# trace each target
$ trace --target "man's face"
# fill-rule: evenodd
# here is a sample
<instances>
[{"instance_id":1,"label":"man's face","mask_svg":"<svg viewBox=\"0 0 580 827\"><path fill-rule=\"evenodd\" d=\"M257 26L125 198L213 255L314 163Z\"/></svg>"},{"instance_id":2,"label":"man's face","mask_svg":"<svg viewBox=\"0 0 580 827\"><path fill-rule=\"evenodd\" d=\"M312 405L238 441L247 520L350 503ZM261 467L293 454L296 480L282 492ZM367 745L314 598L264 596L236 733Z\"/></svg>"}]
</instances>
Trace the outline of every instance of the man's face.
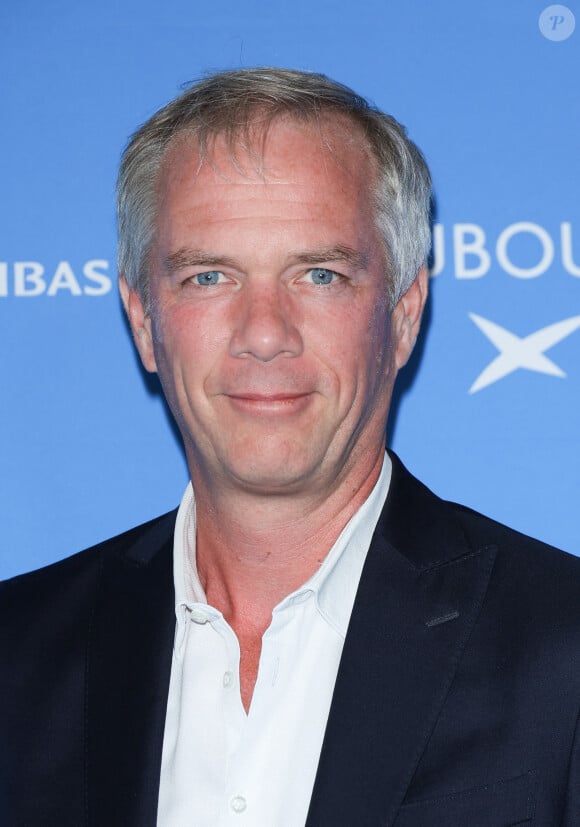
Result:
<instances>
[{"instance_id":1,"label":"man's face","mask_svg":"<svg viewBox=\"0 0 580 827\"><path fill-rule=\"evenodd\" d=\"M220 138L202 164L191 141L178 140L169 152L161 171L155 243L151 260L151 314L146 317L138 296L123 289L136 340L146 369L158 372L167 398L181 431L193 480L265 494L326 492L350 474L375 462L383 447L385 426L394 377L409 354L405 324L394 322L404 312L400 301L391 320L387 298L387 278L383 249L372 211L373 170L358 134L349 142L343 121L326 121L320 129L279 120L272 125L260 154L261 170L257 173L255 160L241 152L234 167Z\"/></svg>"}]
</instances>

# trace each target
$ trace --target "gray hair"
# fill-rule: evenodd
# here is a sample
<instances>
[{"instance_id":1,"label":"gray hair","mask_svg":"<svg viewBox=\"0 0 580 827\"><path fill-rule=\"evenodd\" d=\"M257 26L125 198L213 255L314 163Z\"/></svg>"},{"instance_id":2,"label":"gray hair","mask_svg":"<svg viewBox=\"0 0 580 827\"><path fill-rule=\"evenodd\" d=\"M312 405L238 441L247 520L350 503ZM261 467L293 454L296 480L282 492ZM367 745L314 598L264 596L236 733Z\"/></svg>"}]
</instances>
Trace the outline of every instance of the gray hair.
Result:
<instances>
[{"instance_id":1,"label":"gray hair","mask_svg":"<svg viewBox=\"0 0 580 827\"><path fill-rule=\"evenodd\" d=\"M177 136L188 135L194 137L202 159L210 141L222 134L234 159L237 145L250 149L257 128L264 132L276 117L286 116L298 121L319 123L324 115L345 115L362 133L378 171L374 194L377 224L384 240L388 268L390 300L392 307L409 287L429 255L431 240L430 230L431 182L429 171L421 152L408 137L403 126L350 89L319 74L275 68L253 68L220 72L202 79L160 110L134 133L122 157L117 189L118 229L119 234L118 267L131 289L137 289L145 306L149 311L149 264L155 229L158 174L167 150Z\"/></svg>"}]
</instances>

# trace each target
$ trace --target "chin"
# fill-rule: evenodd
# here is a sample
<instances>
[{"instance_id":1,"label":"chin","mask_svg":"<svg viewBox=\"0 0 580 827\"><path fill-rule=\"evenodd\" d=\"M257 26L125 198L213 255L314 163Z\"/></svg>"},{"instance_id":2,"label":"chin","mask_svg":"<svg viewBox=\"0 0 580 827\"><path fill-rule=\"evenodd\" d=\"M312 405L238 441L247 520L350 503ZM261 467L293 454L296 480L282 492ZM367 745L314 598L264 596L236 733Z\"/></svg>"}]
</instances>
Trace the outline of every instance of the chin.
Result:
<instances>
[{"instance_id":1,"label":"chin","mask_svg":"<svg viewBox=\"0 0 580 827\"><path fill-rule=\"evenodd\" d=\"M244 461L239 457L229 464L230 474L240 486L255 493L274 494L281 492L289 493L300 489L314 473L318 464L311 458L301 457L297 451L292 454L286 452L280 453L274 457L268 457L258 445L255 453Z\"/></svg>"}]
</instances>

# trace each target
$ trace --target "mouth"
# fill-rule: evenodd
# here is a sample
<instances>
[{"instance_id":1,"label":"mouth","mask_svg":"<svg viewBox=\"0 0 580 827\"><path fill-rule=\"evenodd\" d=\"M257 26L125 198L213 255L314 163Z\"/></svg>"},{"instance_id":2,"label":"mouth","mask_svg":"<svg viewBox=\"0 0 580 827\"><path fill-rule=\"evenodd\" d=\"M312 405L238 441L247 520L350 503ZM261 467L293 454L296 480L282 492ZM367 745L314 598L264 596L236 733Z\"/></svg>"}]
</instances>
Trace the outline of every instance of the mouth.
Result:
<instances>
[{"instance_id":1,"label":"mouth","mask_svg":"<svg viewBox=\"0 0 580 827\"><path fill-rule=\"evenodd\" d=\"M296 413L302 411L309 403L313 393L308 392L304 393L270 393L266 394L254 393L246 393L226 394L231 405L238 411L255 415L280 415Z\"/></svg>"}]
</instances>

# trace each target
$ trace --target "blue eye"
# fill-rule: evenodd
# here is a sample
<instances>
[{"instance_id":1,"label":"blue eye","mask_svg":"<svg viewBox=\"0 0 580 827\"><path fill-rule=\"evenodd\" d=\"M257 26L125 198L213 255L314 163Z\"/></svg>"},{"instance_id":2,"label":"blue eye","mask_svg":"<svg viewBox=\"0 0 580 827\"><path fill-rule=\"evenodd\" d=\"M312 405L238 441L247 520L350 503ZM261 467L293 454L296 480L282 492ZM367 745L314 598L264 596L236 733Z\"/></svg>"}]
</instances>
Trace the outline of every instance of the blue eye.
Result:
<instances>
[{"instance_id":1,"label":"blue eye","mask_svg":"<svg viewBox=\"0 0 580 827\"><path fill-rule=\"evenodd\" d=\"M333 271L325 268L312 268L309 272L311 276L313 283L317 285L326 285L330 284L334 281L337 274Z\"/></svg>"},{"instance_id":2,"label":"blue eye","mask_svg":"<svg viewBox=\"0 0 580 827\"><path fill-rule=\"evenodd\" d=\"M193 277L198 284L202 286L210 286L215 285L219 283L222 277L222 273L218 271L209 271L198 274Z\"/></svg>"}]
</instances>

